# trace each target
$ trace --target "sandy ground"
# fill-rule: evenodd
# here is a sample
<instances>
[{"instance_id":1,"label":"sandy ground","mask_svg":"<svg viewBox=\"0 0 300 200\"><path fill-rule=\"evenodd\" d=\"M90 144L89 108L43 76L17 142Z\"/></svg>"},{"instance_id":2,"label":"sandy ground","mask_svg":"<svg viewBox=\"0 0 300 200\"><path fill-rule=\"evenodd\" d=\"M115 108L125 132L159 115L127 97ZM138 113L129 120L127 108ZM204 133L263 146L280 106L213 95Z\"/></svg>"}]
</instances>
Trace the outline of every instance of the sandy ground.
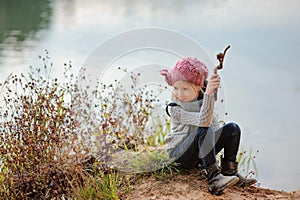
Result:
<instances>
[{"instance_id":1,"label":"sandy ground","mask_svg":"<svg viewBox=\"0 0 300 200\"><path fill-rule=\"evenodd\" d=\"M132 188L129 193L124 193L121 197L121 199L126 199L131 200L135 199L152 200L179 200L218 199L263 199L300 199L300 190L292 192L281 191L262 188L257 186L253 186L246 188L242 188L235 186L231 188L225 190L221 196L212 195L208 192L207 187L206 181L202 179L198 176L196 171L189 171L191 172L179 173L175 173L171 176L169 175L162 178L158 176L144 176L138 179L132 184Z\"/></svg>"}]
</instances>

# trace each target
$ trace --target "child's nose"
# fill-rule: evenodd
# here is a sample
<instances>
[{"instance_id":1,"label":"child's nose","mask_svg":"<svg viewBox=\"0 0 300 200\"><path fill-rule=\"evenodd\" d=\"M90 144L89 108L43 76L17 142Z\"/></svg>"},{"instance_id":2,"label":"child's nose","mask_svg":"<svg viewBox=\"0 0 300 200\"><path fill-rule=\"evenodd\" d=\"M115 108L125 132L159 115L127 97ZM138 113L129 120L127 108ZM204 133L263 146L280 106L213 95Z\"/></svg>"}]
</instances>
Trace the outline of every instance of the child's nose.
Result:
<instances>
[{"instance_id":1,"label":"child's nose","mask_svg":"<svg viewBox=\"0 0 300 200\"><path fill-rule=\"evenodd\" d=\"M184 95L182 91L179 91L179 95L178 93L179 97L185 96Z\"/></svg>"},{"instance_id":2,"label":"child's nose","mask_svg":"<svg viewBox=\"0 0 300 200\"><path fill-rule=\"evenodd\" d=\"M178 97L182 96L181 95L181 92L179 91L175 91L175 95Z\"/></svg>"}]
</instances>

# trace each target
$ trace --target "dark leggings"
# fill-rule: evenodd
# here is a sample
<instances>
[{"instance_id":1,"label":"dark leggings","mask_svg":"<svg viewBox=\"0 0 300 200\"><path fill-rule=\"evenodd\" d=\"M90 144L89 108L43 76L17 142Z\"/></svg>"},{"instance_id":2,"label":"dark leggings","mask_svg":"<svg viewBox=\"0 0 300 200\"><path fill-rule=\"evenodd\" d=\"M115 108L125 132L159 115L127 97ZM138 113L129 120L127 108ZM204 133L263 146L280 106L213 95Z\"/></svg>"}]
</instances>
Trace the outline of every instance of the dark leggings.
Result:
<instances>
[{"instance_id":1,"label":"dark leggings","mask_svg":"<svg viewBox=\"0 0 300 200\"><path fill-rule=\"evenodd\" d=\"M170 156L175 159L175 162L180 164L180 166L187 169L191 169L201 165L205 168L216 162L216 158L215 155L219 153L224 148L224 160L231 161L236 161L236 156L238 152L240 140L241 131L239 127L236 123L229 123L224 126L215 132L210 128L199 127L195 132L188 135L183 142L178 145L170 152Z\"/></svg>"}]
</instances>

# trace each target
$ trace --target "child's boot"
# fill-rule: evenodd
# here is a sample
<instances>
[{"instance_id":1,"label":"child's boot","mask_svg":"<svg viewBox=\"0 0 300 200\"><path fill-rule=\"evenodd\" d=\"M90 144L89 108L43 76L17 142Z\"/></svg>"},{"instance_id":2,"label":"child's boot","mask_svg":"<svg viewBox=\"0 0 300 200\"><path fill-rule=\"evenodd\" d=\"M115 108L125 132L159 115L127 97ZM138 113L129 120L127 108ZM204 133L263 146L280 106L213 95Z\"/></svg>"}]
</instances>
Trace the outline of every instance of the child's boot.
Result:
<instances>
[{"instance_id":1,"label":"child's boot","mask_svg":"<svg viewBox=\"0 0 300 200\"><path fill-rule=\"evenodd\" d=\"M226 176L222 175L220 170L218 166L215 164L213 164L206 168L207 175L207 179L209 191L212 194L220 195L225 189L230 187L237 183L240 180L235 176Z\"/></svg>"},{"instance_id":2,"label":"child's boot","mask_svg":"<svg viewBox=\"0 0 300 200\"><path fill-rule=\"evenodd\" d=\"M228 161L224 160L224 158L222 158L221 161L221 173L225 176L235 176L239 178L239 183L238 181L237 185L243 187L247 187L256 183L257 181L256 179L252 178L247 178L238 173L238 162Z\"/></svg>"}]
</instances>

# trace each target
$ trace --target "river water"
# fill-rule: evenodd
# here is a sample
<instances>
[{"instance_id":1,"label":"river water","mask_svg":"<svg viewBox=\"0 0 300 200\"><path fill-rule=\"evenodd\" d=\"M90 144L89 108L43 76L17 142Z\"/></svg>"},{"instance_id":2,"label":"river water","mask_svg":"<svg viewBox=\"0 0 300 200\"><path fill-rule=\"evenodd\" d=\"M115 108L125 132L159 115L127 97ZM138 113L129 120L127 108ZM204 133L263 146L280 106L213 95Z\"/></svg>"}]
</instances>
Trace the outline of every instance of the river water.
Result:
<instances>
[{"instance_id":1,"label":"river water","mask_svg":"<svg viewBox=\"0 0 300 200\"><path fill-rule=\"evenodd\" d=\"M46 48L49 52L54 65L53 73L58 74L63 70L63 63L71 61L75 69L74 74L82 66L86 59L97 46L110 38L123 32L146 27L154 27L177 31L191 38L202 46L212 58L230 43L231 47L226 58L226 64L221 73L226 99L226 121L234 121L241 125L243 132L241 147L248 151L251 147L253 151L259 150L256 156L255 161L258 168L258 179L262 186L277 189L289 190L300 189L299 170L300 160L297 154L300 150L299 120L300 84L300 69L299 65L300 47L300 14L298 10L300 2L296 0L236 1L232 0L172 1L105 1L89 0L85 1L73 0L48 1L20 0L0 0L0 79L1 83L10 73L27 72L29 65L37 65L38 55L43 55Z\"/></svg>"}]
</instances>

